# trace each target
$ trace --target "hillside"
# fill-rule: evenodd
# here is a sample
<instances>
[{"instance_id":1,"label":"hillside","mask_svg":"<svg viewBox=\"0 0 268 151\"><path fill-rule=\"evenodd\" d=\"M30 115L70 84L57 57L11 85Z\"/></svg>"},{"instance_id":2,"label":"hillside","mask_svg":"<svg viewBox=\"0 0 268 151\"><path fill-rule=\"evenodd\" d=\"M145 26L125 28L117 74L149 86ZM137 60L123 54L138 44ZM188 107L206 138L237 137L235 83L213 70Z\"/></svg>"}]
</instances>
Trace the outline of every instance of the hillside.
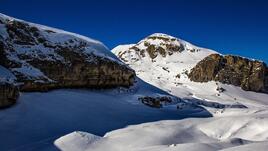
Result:
<instances>
[{"instance_id":1,"label":"hillside","mask_svg":"<svg viewBox=\"0 0 268 151\"><path fill-rule=\"evenodd\" d=\"M35 91L47 91L52 89L65 88L95 88L128 87L134 84L135 74L136 73L121 62L100 42L86 37L60 30L40 25L27 22L0 14L0 54L1 58L0 65L1 75L0 80L4 83L0 85L0 88L3 89L1 96L0 107L8 106L14 103L18 95L18 91L13 89L17 89L30 92ZM9 71L9 74L4 74L5 71Z\"/></svg>"}]
</instances>

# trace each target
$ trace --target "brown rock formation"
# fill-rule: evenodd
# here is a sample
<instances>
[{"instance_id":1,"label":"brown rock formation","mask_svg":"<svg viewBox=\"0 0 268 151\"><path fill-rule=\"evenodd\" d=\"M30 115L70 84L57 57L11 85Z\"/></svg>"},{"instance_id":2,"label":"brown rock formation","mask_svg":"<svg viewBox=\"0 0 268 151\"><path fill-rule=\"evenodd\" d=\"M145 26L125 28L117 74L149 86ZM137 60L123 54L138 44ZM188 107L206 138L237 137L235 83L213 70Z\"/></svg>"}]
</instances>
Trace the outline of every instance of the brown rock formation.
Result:
<instances>
[{"instance_id":1,"label":"brown rock formation","mask_svg":"<svg viewBox=\"0 0 268 151\"><path fill-rule=\"evenodd\" d=\"M218 81L223 83L230 84L237 86L240 86L243 90L259 92L263 92L268 93L268 69L265 63L259 61L251 60L242 57L229 55L223 56L216 54L212 54L205 58L196 65L190 72L189 77L192 81L199 82Z\"/></svg>"},{"instance_id":2,"label":"brown rock formation","mask_svg":"<svg viewBox=\"0 0 268 151\"><path fill-rule=\"evenodd\" d=\"M135 72L127 67L122 65L118 65L116 62L112 62L107 59L99 58L97 57L94 63L87 62L81 58L77 58L79 59L68 66L59 62L55 62L35 60L31 61L32 65L37 68L41 71L49 78L54 81L48 82L41 82L29 80L21 80L25 83L21 87L21 91L46 91L50 89L59 88L109 88L121 86L126 87L133 85L135 76Z\"/></svg>"}]
</instances>

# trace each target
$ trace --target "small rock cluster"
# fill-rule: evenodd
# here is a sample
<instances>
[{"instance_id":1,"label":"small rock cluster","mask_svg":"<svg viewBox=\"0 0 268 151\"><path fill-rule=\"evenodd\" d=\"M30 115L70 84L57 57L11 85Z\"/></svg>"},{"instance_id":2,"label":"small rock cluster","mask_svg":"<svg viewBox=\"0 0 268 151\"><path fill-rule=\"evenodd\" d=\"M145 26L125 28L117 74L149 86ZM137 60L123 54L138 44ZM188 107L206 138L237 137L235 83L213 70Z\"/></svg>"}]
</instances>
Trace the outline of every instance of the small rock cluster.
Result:
<instances>
[{"instance_id":1,"label":"small rock cluster","mask_svg":"<svg viewBox=\"0 0 268 151\"><path fill-rule=\"evenodd\" d=\"M168 104L172 102L172 97L166 96L153 97L147 96L143 96L145 97L141 97L137 99L140 101L144 104L148 106L156 108L160 108L164 106L162 105Z\"/></svg>"}]
</instances>

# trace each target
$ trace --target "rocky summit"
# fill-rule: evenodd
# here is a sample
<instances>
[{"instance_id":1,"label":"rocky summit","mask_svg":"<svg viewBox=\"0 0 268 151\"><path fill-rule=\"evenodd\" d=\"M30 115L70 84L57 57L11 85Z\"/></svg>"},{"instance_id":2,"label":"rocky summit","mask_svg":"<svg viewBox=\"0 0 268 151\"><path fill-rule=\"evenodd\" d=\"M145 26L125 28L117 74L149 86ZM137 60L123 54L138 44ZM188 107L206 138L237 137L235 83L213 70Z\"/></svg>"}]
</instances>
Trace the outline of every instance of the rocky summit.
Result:
<instances>
[{"instance_id":1,"label":"rocky summit","mask_svg":"<svg viewBox=\"0 0 268 151\"><path fill-rule=\"evenodd\" d=\"M187 42L172 36L161 33L155 33L145 38L136 44L126 45L121 45L116 48L112 50L121 60L127 63L134 61L138 61L142 58L144 58L148 56L153 63L157 57L165 57L163 58L185 51L192 52L196 52L200 51L200 48L194 46ZM129 57L131 57L130 61Z\"/></svg>"},{"instance_id":2,"label":"rocky summit","mask_svg":"<svg viewBox=\"0 0 268 151\"><path fill-rule=\"evenodd\" d=\"M263 62L252 60L245 58L237 56L229 55L224 56L217 54L213 54L208 56L198 63L190 72L189 77L192 81L199 82L207 82L213 80L228 84L231 84L236 86L240 86L243 90L259 92L268 92L268 70L267 65Z\"/></svg>"},{"instance_id":3,"label":"rocky summit","mask_svg":"<svg viewBox=\"0 0 268 151\"><path fill-rule=\"evenodd\" d=\"M131 86L133 84L135 76L135 72L120 61L100 42L92 39L75 34L52 28L27 22L0 14L0 58L1 56L0 65L10 71L15 78L12 85L19 87L20 91L45 91L57 88L94 88L127 87ZM4 104L10 104L5 100L16 100L15 89L13 91L13 86L5 84L0 86L4 94L1 94L0 106L4 106ZM10 81L10 76L1 75L2 81Z\"/></svg>"}]
</instances>

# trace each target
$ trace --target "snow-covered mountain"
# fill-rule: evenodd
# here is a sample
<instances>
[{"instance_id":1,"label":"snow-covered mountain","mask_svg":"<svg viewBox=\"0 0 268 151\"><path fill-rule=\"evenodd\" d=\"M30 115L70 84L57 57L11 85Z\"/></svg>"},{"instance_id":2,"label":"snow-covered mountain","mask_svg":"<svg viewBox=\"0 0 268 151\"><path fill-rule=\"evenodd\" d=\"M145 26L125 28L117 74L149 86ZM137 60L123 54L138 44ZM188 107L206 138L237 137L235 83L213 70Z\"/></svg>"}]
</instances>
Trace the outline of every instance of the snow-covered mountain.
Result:
<instances>
[{"instance_id":1,"label":"snow-covered mountain","mask_svg":"<svg viewBox=\"0 0 268 151\"><path fill-rule=\"evenodd\" d=\"M59 148L65 151L78 150L94 151L113 150L118 151L122 150L145 151L178 151L182 150L197 151L236 150L240 151L249 150L267 150L268 142L268 118L268 95L263 93L258 93L244 90L237 86L231 85L233 83L225 84L218 80L212 81L208 80L202 83L190 81L189 73L193 74L192 68L197 68L201 70L201 75L208 70L203 70L203 63L213 55L221 57L221 55L215 51L198 47L177 38L163 34L154 34L136 43L138 44L120 45L112 50L120 59L136 71L137 76L146 82L181 99L188 103L204 107L214 117L206 118L188 118L181 120L166 120L130 126L107 133L101 137L88 133L77 131L62 137L55 141L55 145ZM232 60L239 60L238 65L232 64L229 60L223 68L218 68L223 71L233 69L240 74L245 72L245 76L260 75L255 77L261 82L265 81L265 73L266 67L258 68L265 65L260 62L246 59L240 57L226 56ZM202 67L197 66L201 61ZM249 71L247 67L251 67ZM236 75L233 79L236 80ZM178 110L181 107L177 106Z\"/></svg>"},{"instance_id":2,"label":"snow-covered mountain","mask_svg":"<svg viewBox=\"0 0 268 151\"><path fill-rule=\"evenodd\" d=\"M16 100L20 89L20 96L16 105L0 111L0 150L38 150L49 151L53 150L72 151L123 151L127 150L136 151L158 151L187 150L192 151L241 150L267 150L268 142L268 94L242 90L240 85L235 86L221 81L209 74L209 79L204 76L206 64L213 53L222 56L215 51L195 46L183 40L164 34L159 33L150 35L136 44L121 45L113 49L111 53L101 42L72 33L20 20L0 14L0 70L0 102ZM265 82L265 67L257 68L264 64L257 62L256 70L247 70L251 60L246 61L242 59L243 68L227 63L217 71L217 74L227 71L242 69L259 82ZM62 88L58 90L44 92L24 92L38 90L49 90L49 88ZM114 88L112 89L61 89L65 88L82 88L88 88ZM196 80L191 81L188 74L193 73L194 68ZM217 68L219 64L212 64Z\"/></svg>"},{"instance_id":3,"label":"snow-covered mountain","mask_svg":"<svg viewBox=\"0 0 268 151\"><path fill-rule=\"evenodd\" d=\"M208 49L198 47L191 44L183 40L165 34L157 33L149 36L145 38L136 44L124 45L120 45L114 48L112 51L121 60L127 64L136 71L137 76L147 82L163 90L181 98L193 97L211 100L220 100L217 102L226 102L226 100L233 100L239 98L238 94L231 96L226 96L224 95L229 92L222 93L224 86L227 90L227 87L232 87L232 86L224 84L221 82L215 82L207 80L202 83L194 82L190 80L189 75L194 67L200 62L204 59L213 54L221 55L218 52ZM243 92L239 87L234 87L237 91L241 91L241 93L253 93L251 92ZM248 67L241 62L238 62L246 67ZM233 57L235 58L228 57L231 59L240 59ZM204 87L208 88L204 92ZM245 60L245 62L250 62L249 60ZM237 65L237 68L242 68ZM261 68L256 67L257 70ZM207 71L204 69L199 69L202 70ZM201 73L205 75L207 73Z\"/></svg>"},{"instance_id":4,"label":"snow-covered mountain","mask_svg":"<svg viewBox=\"0 0 268 151\"><path fill-rule=\"evenodd\" d=\"M157 33L149 36L142 40L136 44L125 45L121 45L113 49L112 52L120 59L127 64L136 71L137 76L149 83L161 88L169 92L174 93L179 92L175 89L181 88L185 89L182 83L189 82L187 74L198 62L210 54L216 53L215 51L195 46L187 42L177 38L164 34ZM180 97L187 96L190 92L185 91L181 91Z\"/></svg>"},{"instance_id":5,"label":"snow-covered mountain","mask_svg":"<svg viewBox=\"0 0 268 151\"><path fill-rule=\"evenodd\" d=\"M105 135L102 141L97 141L87 149L92 150L105 149L109 147L114 147L114 150L120 150L126 143L133 150L183 150L187 149L194 150L218 150L226 148L231 148L234 146L261 141L267 141L266 133L267 121L266 117L267 115L268 95L266 94L245 91L236 86L213 81L206 81L202 83L191 81L188 76L191 71L198 63L212 54L220 54L215 51L195 46L180 39L164 34L156 33L145 38L136 44L124 45L120 45L111 51L116 54L118 58L127 64L136 71L137 76L146 82L155 86L186 101L198 104L206 108L214 117L207 119L190 119L178 121L164 121L135 126L112 132ZM241 58L229 57L231 59L235 59L240 60L244 66L241 70L246 71L247 66L243 62L250 64L251 60L242 60ZM138 134L144 134L149 137L141 137L144 139L138 139ZM267 145L267 143L257 143L256 146L262 147ZM255 63L261 64L261 62L252 61ZM56 144L60 146L59 140ZM220 106L225 103L227 106ZM114 142L123 142L122 144ZM260 70L259 66L256 70ZM64 140L63 136L60 140ZM127 143L123 140L127 140ZM241 62L236 63L241 64Z\"/></svg>"},{"instance_id":6,"label":"snow-covered mountain","mask_svg":"<svg viewBox=\"0 0 268 151\"><path fill-rule=\"evenodd\" d=\"M121 86L126 87L133 85L135 77L134 71L129 68L120 61L101 42L82 36L72 33L24 21L0 14L0 54L1 58L0 63L0 80L2 84L0 85L1 93L0 107L5 107L13 104L16 100L18 95L17 86L20 91L45 91L58 88L104 88L117 87Z\"/></svg>"},{"instance_id":7,"label":"snow-covered mountain","mask_svg":"<svg viewBox=\"0 0 268 151\"><path fill-rule=\"evenodd\" d=\"M203 84L194 83L189 80L188 74L193 67L200 61L211 54L218 53L215 51L195 46L183 40L176 38L172 36L160 33L156 33L149 36L145 38L136 44L122 45L115 47L112 51L120 60L124 62L128 65L135 70L137 76L141 79L167 92L184 99L189 97L191 98L193 97L198 98L199 93L195 93L194 91L198 91L203 92L202 88ZM215 87L215 92L216 90L216 84Z\"/></svg>"},{"instance_id":8,"label":"snow-covered mountain","mask_svg":"<svg viewBox=\"0 0 268 151\"><path fill-rule=\"evenodd\" d=\"M17 19L0 14L0 54L1 58L0 63L0 107L14 106L0 110L0 150L53 150L57 148L52 144L57 138L76 130L82 130L99 135L103 135L109 131L124 127L129 125L160 120L180 119L188 117L209 117L212 115L201 106L187 102L171 95L160 89L150 85L143 81L135 77L135 72L121 61L100 42L79 35ZM151 108L143 104L154 106L155 103L159 109ZM77 88L94 88L86 90L77 90ZM180 109L176 109L179 104Z\"/></svg>"}]
</instances>

